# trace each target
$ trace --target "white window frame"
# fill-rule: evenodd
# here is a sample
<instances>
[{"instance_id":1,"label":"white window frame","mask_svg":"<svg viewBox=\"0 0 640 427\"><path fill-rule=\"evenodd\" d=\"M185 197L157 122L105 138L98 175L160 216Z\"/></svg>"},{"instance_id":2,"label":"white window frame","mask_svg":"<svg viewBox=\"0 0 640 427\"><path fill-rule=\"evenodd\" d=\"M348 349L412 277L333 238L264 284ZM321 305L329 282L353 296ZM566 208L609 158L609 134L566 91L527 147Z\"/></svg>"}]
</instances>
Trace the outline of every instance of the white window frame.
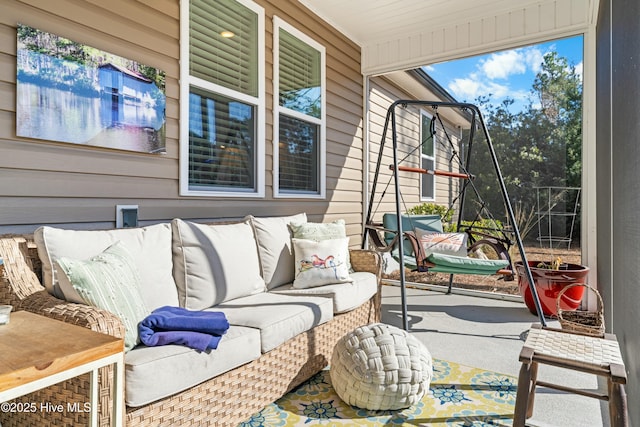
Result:
<instances>
[{"instance_id":1,"label":"white window frame","mask_svg":"<svg viewBox=\"0 0 640 427\"><path fill-rule=\"evenodd\" d=\"M189 75L189 12L190 2L186 0L180 0L180 7L180 122L180 142L179 146L180 158L180 196L228 197L264 197L265 193L265 71L265 9L250 0L234 0L256 13L258 18L258 96L254 97ZM256 180L254 189L242 191L236 189L222 190L217 189L207 190L191 190L189 183L189 95L191 86L195 86L211 92L237 100L254 106L256 115L255 146L255 172Z\"/></svg>"},{"instance_id":2,"label":"white window frame","mask_svg":"<svg viewBox=\"0 0 640 427\"><path fill-rule=\"evenodd\" d=\"M274 198L287 198L324 199L326 195L326 54L325 47L277 16L273 17L274 28L273 33L274 37L273 50L274 48L273 93L273 179ZM321 115L320 119L283 107L279 105L279 66L280 62L279 47L279 34L281 28L320 52L321 58ZM319 187L317 192L281 192L279 186L279 119L281 113L313 124L319 125L318 158Z\"/></svg>"},{"instance_id":3,"label":"white window frame","mask_svg":"<svg viewBox=\"0 0 640 427\"><path fill-rule=\"evenodd\" d=\"M434 134L432 141L433 145L433 157L425 155L422 151L422 147L420 147L419 156L420 168L423 168L423 159L427 159L432 160L433 164L433 169L436 169L436 150L437 130ZM433 196L429 197L424 196L423 180L424 179L420 178L420 201L434 202L436 199L436 182L434 176L433 182L433 186L432 190ZM433 115L426 111L427 110L420 109L420 144L423 140L423 127L422 125L424 116L428 117L429 121L433 119Z\"/></svg>"}]
</instances>

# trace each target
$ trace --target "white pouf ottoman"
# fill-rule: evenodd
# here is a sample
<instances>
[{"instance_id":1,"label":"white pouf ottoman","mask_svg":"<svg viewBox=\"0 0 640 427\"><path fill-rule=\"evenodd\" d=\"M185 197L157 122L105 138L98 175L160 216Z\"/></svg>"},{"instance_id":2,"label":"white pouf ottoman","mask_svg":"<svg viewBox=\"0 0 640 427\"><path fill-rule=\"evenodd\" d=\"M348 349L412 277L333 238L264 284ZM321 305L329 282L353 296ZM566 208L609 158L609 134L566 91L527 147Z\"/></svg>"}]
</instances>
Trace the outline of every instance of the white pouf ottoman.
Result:
<instances>
[{"instance_id":1,"label":"white pouf ottoman","mask_svg":"<svg viewBox=\"0 0 640 427\"><path fill-rule=\"evenodd\" d=\"M391 410L407 408L418 402L427 393L432 375L432 358L426 346L403 330L386 324L377 323L359 327L342 337L337 343L333 351L330 368L330 376L333 387L342 400L350 405L372 410Z\"/></svg>"}]
</instances>

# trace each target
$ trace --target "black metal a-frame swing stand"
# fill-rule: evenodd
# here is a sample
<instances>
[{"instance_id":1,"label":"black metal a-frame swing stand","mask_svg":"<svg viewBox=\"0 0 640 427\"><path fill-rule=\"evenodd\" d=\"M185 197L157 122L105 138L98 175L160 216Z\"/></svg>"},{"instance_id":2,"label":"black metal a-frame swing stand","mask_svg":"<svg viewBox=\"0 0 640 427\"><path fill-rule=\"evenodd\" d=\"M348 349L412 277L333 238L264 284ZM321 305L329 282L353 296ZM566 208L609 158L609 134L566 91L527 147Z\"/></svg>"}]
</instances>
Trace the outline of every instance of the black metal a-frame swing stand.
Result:
<instances>
[{"instance_id":1,"label":"black metal a-frame swing stand","mask_svg":"<svg viewBox=\"0 0 640 427\"><path fill-rule=\"evenodd\" d=\"M545 327L546 323L539 298L525 253L524 247L504 181L487 127L479 108L473 104L416 100L398 100L388 108L381 140L379 154L367 209L366 225L371 223L373 214L372 210L380 168L382 160L384 147L390 124L391 128L393 155L393 163L390 167L393 173L393 178L395 189L395 198L397 225L396 233L400 237L397 241L399 246L398 255L401 295L403 330L409 330L407 308L406 284L404 254L402 249L403 241L401 191L398 174L400 170L411 171L412 168L403 168L399 167L396 110L399 107L417 106L430 107L435 110L441 107L456 108L468 112L471 116L468 150L466 154L466 164L461 164L461 169L467 174L461 174L469 180L473 177L468 173L475 130L478 127L483 133L495 171L513 235L517 244L534 303L541 325ZM467 185L463 185L461 195L459 199L459 215L462 215ZM366 226L363 235L363 247L367 238ZM431 173L435 171L420 171Z\"/></svg>"}]
</instances>

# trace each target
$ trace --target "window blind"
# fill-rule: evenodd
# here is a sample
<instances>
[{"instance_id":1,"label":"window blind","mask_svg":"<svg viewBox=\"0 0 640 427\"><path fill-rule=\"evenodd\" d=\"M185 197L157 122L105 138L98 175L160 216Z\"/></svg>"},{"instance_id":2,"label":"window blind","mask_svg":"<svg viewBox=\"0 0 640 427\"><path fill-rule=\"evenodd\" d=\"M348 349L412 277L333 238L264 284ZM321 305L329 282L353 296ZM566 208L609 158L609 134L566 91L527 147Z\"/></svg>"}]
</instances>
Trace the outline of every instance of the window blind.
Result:
<instances>
[{"instance_id":1,"label":"window blind","mask_svg":"<svg viewBox=\"0 0 640 427\"><path fill-rule=\"evenodd\" d=\"M279 105L316 118L321 118L321 56L320 52L281 28L279 28Z\"/></svg>"},{"instance_id":2,"label":"window blind","mask_svg":"<svg viewBox=\"0 0 640 427\"><path fill-rule=\"evenodd\" d=\"M281 114L279 126L279 189L286 192L317 192L319 188L318 174L319 160L318 150L319 126Z\"/></svg>"},{"instance_id":3,"label":"window blind","mask_svg":"<svg viewBox=\"0 0 640 427\"><path fill-rule=\"evenodd\" d=\"M191 75L233 90L252 96L258 96L258 17L256 13L233 0L190 0L189 68ZM223 37L222 32L230 32L231 37Z\"/></svg>"},{"instance_id":4,"label":"window blind","mask_svg":"<svg viewBox=\"0 0 640 427\"><path fill-rule=\"evenodd\" d=\"M255 120L254 107L225 97L192 87L190 95L189 134L189 180L191 188L208 187L242 189L250 189L255 187L255 153L253 147L255 136Z\"/></svg>"}]
</instances>

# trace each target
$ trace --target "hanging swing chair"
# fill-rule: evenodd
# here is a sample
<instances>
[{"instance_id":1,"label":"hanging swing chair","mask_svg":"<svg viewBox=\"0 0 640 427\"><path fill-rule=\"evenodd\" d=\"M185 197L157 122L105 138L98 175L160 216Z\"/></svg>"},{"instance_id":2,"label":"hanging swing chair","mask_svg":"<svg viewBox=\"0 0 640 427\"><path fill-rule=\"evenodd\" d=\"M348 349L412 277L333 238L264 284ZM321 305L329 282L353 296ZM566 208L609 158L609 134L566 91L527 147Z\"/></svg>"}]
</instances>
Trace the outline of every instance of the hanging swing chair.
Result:
<instances>
[{"instance_id":1,"label":"hanging swing chair","mask_svg":"<svg viewBox=\"0 0 640 427\"><path fill-rule=\"evenodd\" d=\"M547 326L527 261L522 241L503 179L486 125L479 109L474 104L411 100L401 100L395 102L388 108L372 185L363 235L363 246L368 243L370 248L380 252L389 252L399 264L403 322L404 329L408 331L405 267L421 272L450 273L448 294L450 293L454 274L502 275L506 280L513 280L514 272L508 250L515 242L522 258L534 302L541 324ZM403 162L421 150L426 138L399 160L397 108L406 109L410 106L428 109L433 113L430 126L431 139L436 133L436 125L445 138L437 138L449 154L450 170L433 170L404 165ZM461 180L459 193L452 201L445 216L450 217L458 213L453 233L444 233L442 218L438 215L408 215L399 180L399 172L424 174ZM481 132L492 164L483 167L493 167L504 205L507 223L505 228L493 217L474 182L475 176L469 172L477 129ZM441 118L440 109L455 109L469 119L470 127L466 141L463 145L466 151L464 161L461 157ZM387 136L390 129L391 135L393 164L389 165L389 181L379 196L377 192ZM393 180L395 212L384 212L381 223L373 221L381 202ZM472 192L475 211L469 220L462 217L472 209L465 205L468 190Z\"/></svg>"}]
</instances>

